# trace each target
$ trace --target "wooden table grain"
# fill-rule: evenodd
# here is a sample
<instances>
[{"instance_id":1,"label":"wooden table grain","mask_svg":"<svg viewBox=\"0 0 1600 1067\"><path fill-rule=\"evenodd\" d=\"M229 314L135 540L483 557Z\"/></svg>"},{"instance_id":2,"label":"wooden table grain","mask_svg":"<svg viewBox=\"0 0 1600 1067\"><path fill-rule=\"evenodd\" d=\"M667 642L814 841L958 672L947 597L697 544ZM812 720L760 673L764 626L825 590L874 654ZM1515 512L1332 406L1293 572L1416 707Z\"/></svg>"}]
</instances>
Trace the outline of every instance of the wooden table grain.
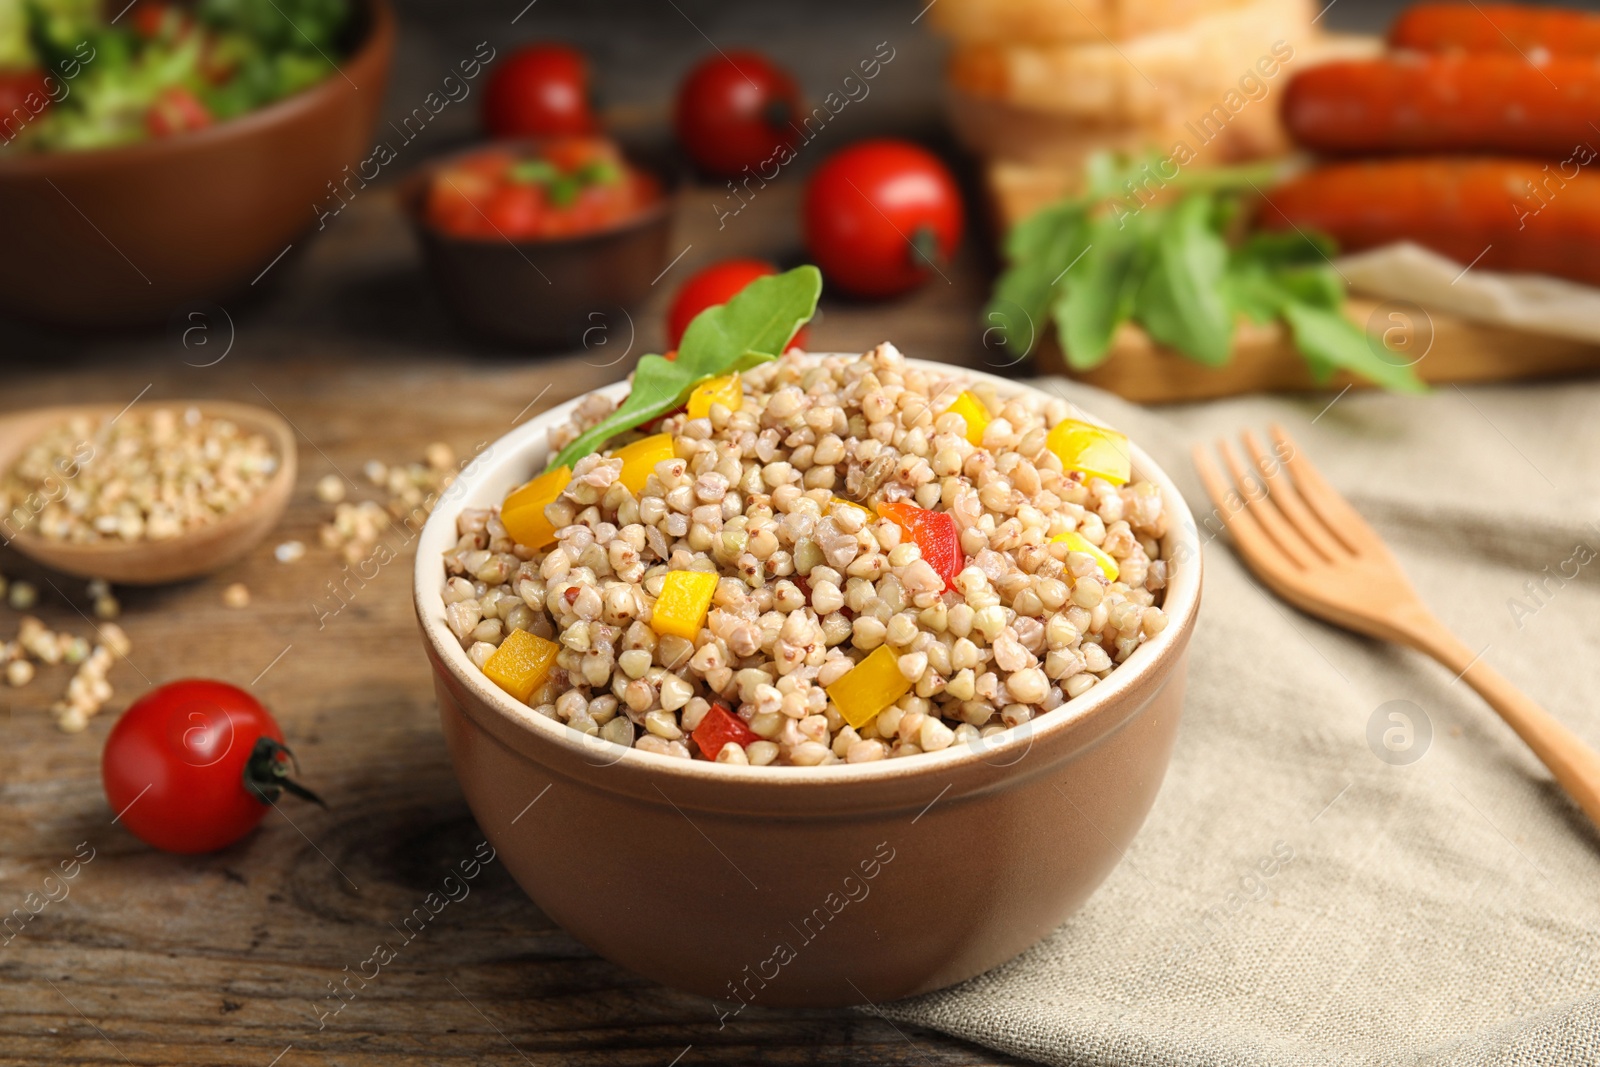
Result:
<instances>
[{"instance_id":1,"label":"wooden table grain","mask_svg":"<svg viewBox=\"0 0 1600 1067\"><path fill-rule=\"evenodd\" d=\"M775 184L720 233L705 189L687 194L674 247L685 250L645 309L591 337L588 349L553 358L475 348L457 335L430 294L392 199L378 192L357 202L304 253L276 266L276 290L136 338L60 337L0 326L0 411L81 399L146 404L186 397L224 397L279 409L299 433L299 486L282 527L243 561L203 581L120 593L133 652L111 672L117 696L82 735L58 733L47 707L65 689L68 667L43 668L28 688L0 688L5 728L0 771L0 916L44 898L47 877L64 861L91 857L35 917L0 934L0 1064L278 1065L395 1064L990 1064L1015 1062L940 1034L892 1025L868 1012L747 1010L723 1027L711 1001L661 987L599 959L544 917L495 863L410 942L395 935L401 922L482 839L451 775L410 597L410 552L353 585L335 553L318 545L318 526L332 514L312 488L327 473L349 477L359 498L379 499L359 472L366 460L413 461L436 439L466 455L534 413L619 376L641 351L659 350L661 310L669 292L699 263L747 251L798 259L794 185ZM99 750L118 712L148 688L182 676L214 676L248 688L274 710L327 812L288 800L245 840L213 856L184 857L156 853L115 824L99 783ZM816 348L859 350L889 338L913 355L984 365L976 314L985 280L981 265L962 260L914 297L879 307L828 301L813 334ZM36 582L44 593L38 612L52 627L92 634L84 586L0 552L0 573ZM347 1001L326 998L383 941L403 945L397 958ZM252 590L248 609L224 607L221 590L236 581ZM276 562L273 546L293 538L309 546L297 563ZM0 638L14 634L20 614L0 605ZM711 922L685 901L674 921Z\"/></svg>"}]
</instances>

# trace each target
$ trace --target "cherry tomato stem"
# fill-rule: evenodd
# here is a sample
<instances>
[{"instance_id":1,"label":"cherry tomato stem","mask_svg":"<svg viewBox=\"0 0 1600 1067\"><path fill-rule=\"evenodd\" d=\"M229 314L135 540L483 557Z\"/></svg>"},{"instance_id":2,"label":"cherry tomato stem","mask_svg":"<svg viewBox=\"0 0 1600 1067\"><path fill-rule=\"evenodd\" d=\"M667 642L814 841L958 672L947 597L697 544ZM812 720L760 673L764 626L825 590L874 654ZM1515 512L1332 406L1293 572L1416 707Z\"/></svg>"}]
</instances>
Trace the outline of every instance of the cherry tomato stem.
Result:
<instances>
[{"instance_id":1,"label":"cherry tomato stem","mask_svg":"<svg viewBox=\"0 0 1600 1067\"><path fill-rule=\"evenodd\" d=\"M257 739L245 767L242 778L245 788L265 805L273 804L284 790L328 810L327 804L315 793L288 777L290 765L296 774L300 773L297 761L288 747L266 736Z\"/></svg>"}]
</instances>

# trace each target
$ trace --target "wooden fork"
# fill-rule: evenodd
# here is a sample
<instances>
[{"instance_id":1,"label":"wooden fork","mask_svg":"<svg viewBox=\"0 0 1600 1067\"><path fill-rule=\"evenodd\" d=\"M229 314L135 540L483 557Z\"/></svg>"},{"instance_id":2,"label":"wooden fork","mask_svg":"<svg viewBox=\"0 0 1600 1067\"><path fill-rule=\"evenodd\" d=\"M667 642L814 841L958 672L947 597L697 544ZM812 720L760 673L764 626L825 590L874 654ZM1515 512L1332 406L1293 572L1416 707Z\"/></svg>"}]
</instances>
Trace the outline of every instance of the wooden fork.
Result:
<instances>
[{"instance_id":1,"label":"wooden fork","mask_svg":"<svg viewBox=\"0 0 1600 1067\"><path fill-rule=\"evenodd\" d=\"M1252 464L1248 470L1225 439L1217 444L1232 481L1225 480L1202 445L1193 454L1199 475L1246 564L1270 588L1300 611L1355 632L1405 645L1431 656L1473 687L1536 754L1575 803L1600 826L1600 755L1488 665L1441 623L1425 605L1380 537L1325 480L1281 427L1271 427L1274 448L1269 452L1252 431L1242 436Z\"/></svg>"}]
</instances>

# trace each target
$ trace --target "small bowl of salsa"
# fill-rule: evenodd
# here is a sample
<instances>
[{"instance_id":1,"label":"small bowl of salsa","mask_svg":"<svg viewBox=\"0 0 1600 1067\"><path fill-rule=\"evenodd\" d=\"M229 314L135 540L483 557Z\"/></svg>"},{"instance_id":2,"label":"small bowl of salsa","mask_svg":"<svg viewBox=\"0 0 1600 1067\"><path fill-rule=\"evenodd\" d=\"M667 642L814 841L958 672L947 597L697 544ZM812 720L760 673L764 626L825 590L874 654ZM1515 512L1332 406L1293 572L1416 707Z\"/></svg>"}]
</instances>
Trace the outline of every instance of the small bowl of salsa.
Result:
<instances>
[{"instance_id":1,"label":"small bowl of salsa","mask_svg":"<svg viewBox=\"0 0 1600 1067\"><path fill-rule=\"evenodd\" d=\"M665 172L638 161L608 138L587 136L492 144L447 158L413 179L405 200L431 276L452 316L468 331L488 341L541 349L582 348L598 327L608 343L629 335L628 310L644 298L667 261L674 183Z\"/></svg>"}]
</instances>

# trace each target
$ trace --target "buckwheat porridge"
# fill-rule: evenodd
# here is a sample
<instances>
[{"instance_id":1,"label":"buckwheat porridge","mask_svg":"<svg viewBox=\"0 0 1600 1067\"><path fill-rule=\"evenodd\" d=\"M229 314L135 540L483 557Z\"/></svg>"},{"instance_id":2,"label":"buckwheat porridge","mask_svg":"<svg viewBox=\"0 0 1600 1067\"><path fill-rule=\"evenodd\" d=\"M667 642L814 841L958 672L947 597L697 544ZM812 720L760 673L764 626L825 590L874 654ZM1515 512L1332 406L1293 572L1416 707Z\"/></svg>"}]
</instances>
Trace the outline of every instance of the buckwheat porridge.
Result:
<instances>
[{"instance_id":1,"label":"buckwheat porridge","mask_svg":"<svg viewBox=\"0 0 1600 1067\"><path fill-rule=\"evenodd\" d=\"M699 385L683 410L612 440L609 449L538 477L510 495L500 510L466 510L458 520L459 542L444 555L447 621L472 661L504 689L542 715L616 743L670 756L737 764L810 766L897 758L964 744L1022 724L1085 693L1167 624L1160 605L1168 572L1159 544L1169 521L1158 487L1130 470L1126 437L1072 417L1066 401L1034 394L1004 398L955 369L936 372L911 366L886 343L860 357L819 357L793 351L773 362ZM614 401L592 393L549 435L552 455L612 411Z\"/></svg>"}]
</instances>

